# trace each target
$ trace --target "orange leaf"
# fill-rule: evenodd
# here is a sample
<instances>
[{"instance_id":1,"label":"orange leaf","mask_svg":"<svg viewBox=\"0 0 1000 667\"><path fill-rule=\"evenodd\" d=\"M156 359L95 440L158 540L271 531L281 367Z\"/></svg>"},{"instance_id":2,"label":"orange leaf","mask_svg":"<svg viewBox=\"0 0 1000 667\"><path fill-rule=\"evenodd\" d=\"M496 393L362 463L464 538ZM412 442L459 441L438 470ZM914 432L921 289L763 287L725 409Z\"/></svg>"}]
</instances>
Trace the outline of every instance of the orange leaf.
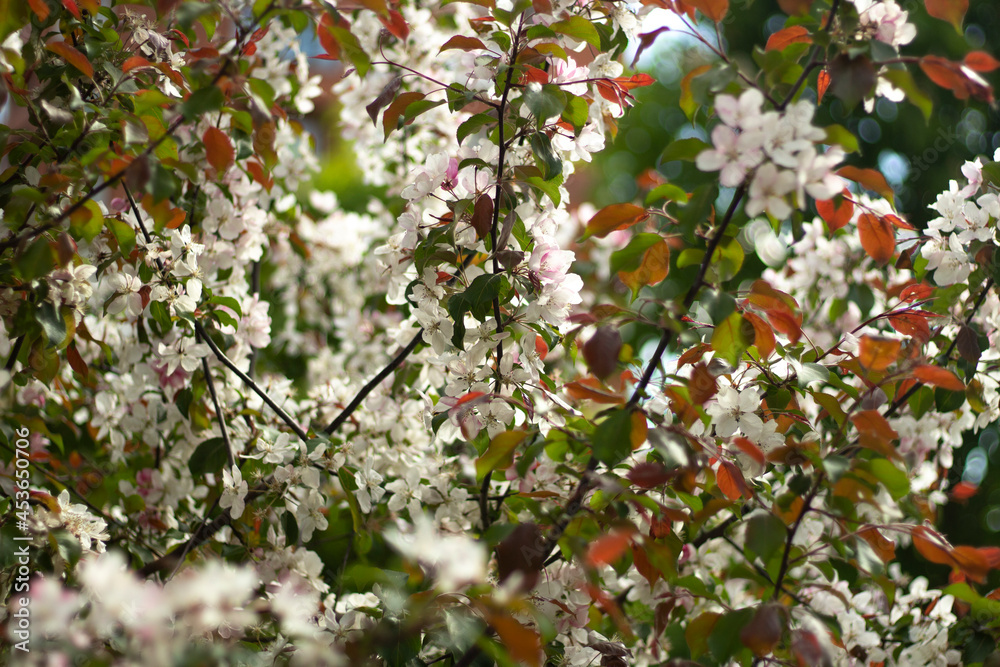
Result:
<instances>
[{"instance_id":1,"label":"orange leaf","mask_svg":"<svg viewBox=\"0 0 1000 667\"><path fill-rule=\"evenodd\" d=\"M755 331L754 345L756 346L762 360L767 358L774 352L776 345L774 334L772 328L765 323L763 319L754 313L748 311L743 313L744 318L751 322Z\"/></svg>"},{"instance_id":2,"label":"orange leaf","mask_svg":"<svg viewBox=\"0 0 1000 667\"><path fill-rule=\"evenodd\" d=\"M459 35L456 35L443 44L439 50L439 53L450 49L457 49L466 51L486 49L485 45L477 38Z\"/></svg>"},{"instance_id":3,"label":"orange leaf","mask_svg":"<svg viewBox=\"0 0 1000 667\"><path fill-rule=\"evenodd\" d=\"M889 315L887 319L894 330L905 335L910 336L922 343L926 343L930 338L930 330L929 325L925 316L911 312L902 312Z\"/></svg>"},{"instance_id":4,"label":"orange leaf","mask_svg":"<svg viewBox=\"0 0 1000 667\"><path fill-rule=\"evenodd\" d=\"M970 68L966 68L960 63L953 62L941 57L929 55L920 59L920 67L924 72L935 84L951 90L957 99L964 100L970 97L992 103L994 98L992 88Z\"/></svg>"},{"instance_id":5,"label":"orange leaf","mask_svg":"<svg viewBox=\"0 0 1000 667\"><path fill-rule=\"evenodd\" d=\"M209 127L204 133L202 139L205 146L206 156L209 162L216 170L220 175L225 173L232 165L234 161L235 152L230 139L224 132L219 129L214 127Z\"/></svg>"},{"instance_id":6,"label":"orange leaf","mask_svg":"<svg viewBox=\"0 0 1000 667\"><path fill-rule=\"evenodd\" d=\"M912 231L917 229L915 227L895 214L889 214L882 216L885 221L889 222L896 227L902 229L910 230Z\"/></svg>"},{"instance_id":7,"label":"orange leaf","mask_svg":"<svg viewBox=\"0 0 1000 667\"><path fill-rule=\"evenodd\" d=\"M976 494L978 490L978 486L970 482L962 481L955 485L950 494L951 499L959 502L967 500Z\"/></svg>"},{"instance_id":8,"label":"orange leaf","mask_svg":"<svg viewBox=\"0 0 1000 667\"><path fill-rule=\"evenodd\" d=\"M874 525L865 525L858 531L857 535L868 543L883 562L888 563L895 559L895 543L881 534Z\"/></svg>"},{"instance_id":9,"label":"orange leaf","mask_svg":"<svg viewBox=\"0 0 1000 667\"><path fill-rule=\"evenodd\" d=\"M878 171L874 169L865 169L852 166L844 166L836 172L839 176L855 182L863 186L867 189L876 192L892 202L894 196L894 192L882 174Z\"/></svg>"},{"instance_id":10,"label":"orange leaf","mask_svg":"<svg viewBox=\"0 0 1000 667\"><path fill-rule=\"evenodd\" d=\"M866 410L858 413L851 417L852 422L859 432L859 441L862 446L870 448L883 454L894 458L898 456L891 446L892 442L898 439L898 433L892 429L885 417L875 410Z\"/></svg>"},{"instance_id":11,"label":"orange leaf","mask_svg":"<svg viewBox=\"0 0 1000 667\"><path fill-rule=\"evenodd\" d=\"M758 446L748 439L743 437L736 437L733 442L736 447L759 465L763 466L766 462L766 458L763 452Z\"/></svg>"},{"instance_id":12,"label":"orange leaf","mask_svg":"<svg viewBox=\"0 0 1000 667\"><path fill-rule=\"evenodd\" d=\"M591 566L598 566L615 562L625 551L630 541L632 532L615 530L591 543L587 553L586 560Z\"/></svg>"},{"instance_id":13,"label":"orange leaf","mask_svg":"<svg viewBox=\"0 0 1000 667\"><path fill-rule=\"evenodd\" d=\"M380 21L389 33L401 40L406 40L410 32L409 27L401 13L396 10L389 10L388 17L378 16Z\"/></svg>"},{"instance_id":14,"label":"orange leaf","mask_svg":"<svg viewBox=\"0 0 1000 667\"><path fill-rule=\"evenodd\" d=\"M913 369L912 375L917 379L925 384L931 385L953 391L965 391L966 386L952 371L932 365L922 365Z\"/></svg>"},{"instance_id":15,"label":"orange leaf","mask_svg":"<svg viewBox=\"0 0 1000 667\"><path fill-rule=\"evenodd\" d=\"M684 0L685 4L689 5L700 11L713 22L720 23L729 10L729 0Z\"/></svg>"},{"instance_id":16,"label":"orange leaf","mask_svg":"<svg viewBox=\"0 0 1000 667\"><path fill-rule=\"evenodd\" d=\"M865 368L875 371L883 371L896 361L901 347L901 341L883 337L865 335L860 338L858 359Z\"/></svg>"},{"instance_id":17,"label":"orange leaf","mask_svg":"<svg viewBox=\"0 0 1000 667\"><path fill-rule=\"evenodd\" d=\"M831 77L827 69L823 69L818 76L817 84L818 94L817 103L821 102L831 82Z\"/></svg>"},{"instance_id":18,"label":"orange leaf","mask_svg":"<svg viewBox=\"0 0 1000 667\"><path fill-rule=\"evenodd\" d=\"M734 464L728 461L720 461L719 467L716 474L717 484L720 490L731 500L735 500L741 497L741 496L749 500L752 496L741 472Z\"/></svg>"},{"instance_id":19,"label":"orange leaf","mask_svg":"<svg viewBox=\"0 0 1000 667\"><path fill-rule=\"evenodd\" d=\"M777 50L782 50L788 46L795 43L812 43L812 38L807 28L800 25L794 25L775 32L768 38L765 49L766 51Z\"/></svg>"},{"instance_id":20,"label":"orange leaf","mask_svg":"<svg viewBox=\"0 0 1000 667\"><path fill-rule=\"evenodd\" d=\"M40 22L44 22L48 17L50 13L46 0L28 0L28 4L33 13L34 13Z\"/></svg>"},{"instance_id":21,"label":"orange leaf","mask_svg":"<svg viewBox=\"0 0 1000 667\"><path fill-rule=\"evenodd\" d=\"M94 73L93 67L85 55L65 41L51 42L46 45L47 50L51 51L62 58L89 78L93 79Z\"/></svg>"},{"instance_id":22,"label":"orange leaf","mask_svg":"<svg viewBox=\"0 0 1000 667\"><path fill-rule=\"evenodd\" d=\"M595 378L584 378L580 380L568 383L564 387L566 393L573 398L579 400L591 400L603 404L620 404L624 403L626 399L620 395L610 393L602 388L601 383Z\"/></svg>"},{"instance_id":23,"label":"orange leaf","mask_svg":"<svg viewBox=\"0 0 1000 667\"><path fill-rule=\"evenodd\" d=\"M928 13L931 16L948 22L955 26L959 31L969 6L969 0L925 0L925 6Z\"/></svg>"},{"instance_id":24,"label":"orange leaf","mask_svg":"<svg viewBox=\"0 0 1000 667\"><path fill-rule=\"evenodd\" d=\"M691 401L696 405L702 405L717 393L717 378L708 370L707 365L703 362L698 362L693 368L688 384L688 389Z\"/></svg>"},{"instance_id":25,"label":"orange leaf","mask_svg":"<svg viewBox=\"0 0 1000 667\"><path fill-rule=\"evenodd\" d=\"M930 297L933 293L933 287L924 283L907 285L900 293L899 297L901 301L910 302L922 300Z\"/></svg>"},{"instance_id":26,"label":"orange leaf","mask_svg":"<svg viewBox=\"0 0 1000 667\"><path fill-rule=\"evenodd\" d=\"M505 647L510 655L516 662L534 667L540 667L544 659L540 638L537 632L524 626L509 615L503 614L489 614L490 625L495 629Z\"/></svg>"},{"instance_id":27,"label":"orange leaf","mask_svg":"<svg viewBox=\"0 0 1000 667\"><path fill-rule=\"evenodd\" d=\"M623 203L607 206L592 217L587 223L584 238L592 236L604 237L613 231L624 229L644 220L649 217L649 213L643 208L630 203Z\"/></svg>"},{"instance_id":28,"label":"orange leaf","mask_svg":"<svg viewBox=\"0 0 1000 667\"><path fill-rule=\"evenodd\" d=\"M847 225L853 217L854 207L853 201L849 198L850 193L846 188L843 192L843 196L839 205L835 205L835 200L816 200L816 206L819 214L827 223L831 233Z\"/></svg>"},{"instance_id":29,"label":"orange leaf","mask_svg":"<svg viewBox=\"0 0 1000 667\"><path fill-rule=\"evenodd\" d=\"M989 54L983 51L974 51L967 54L964 59L964 64L971 69L977 72L990 72L1000 67L1000 62Z\"/></svg>"},{"instance_id":30,"label":"orange leaf","mask_svg":"<svg viewBox=\"0 0 1000 667\"><path fill-rule=\"evenodd\" d=\"M640 288L647 285L651 286L659 283L667 277L670 264L670 254L669 247L665 240L661 239L644 251L640 266L633 271L617 271L618 278L636 294Z\"/></svg>"},{"instance_id":31,"label":"orange leaf","mask_svg":"<svg viewBox=\"0 0 1000 667\"><path fill-rule=\"evenodd\" d=\"M678 358L677 367L680 368L688 364L694 363L701 359L705 353L711 351L711 346L707 343L700 343L686 351Z\"/></svg>"},{"instance_id":32,"label":"orange leaf","mask_svg":"<svg viewBox=\"0 0 1000 667\"><path fill-rule=\"evenodd\" d=\"M896 243L893 228L885 219L870 213L863 213L858 220L857 225L862 246L868 255L879 264L885 264L891 259L894 253Z\"/></svg>"}]
</instances>

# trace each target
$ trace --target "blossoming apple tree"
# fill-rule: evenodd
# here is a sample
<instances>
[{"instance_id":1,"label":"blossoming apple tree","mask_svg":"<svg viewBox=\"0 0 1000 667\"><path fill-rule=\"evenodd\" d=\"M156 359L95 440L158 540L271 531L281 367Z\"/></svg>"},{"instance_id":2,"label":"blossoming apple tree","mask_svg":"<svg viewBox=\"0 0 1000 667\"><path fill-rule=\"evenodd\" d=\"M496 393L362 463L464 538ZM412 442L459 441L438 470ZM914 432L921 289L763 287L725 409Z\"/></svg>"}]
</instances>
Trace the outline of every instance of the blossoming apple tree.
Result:
<instances>
[{"instance_id":1,"label":"blossoming apple tree","mask_svg":"<svg viewBox=\"0 0 1000 667\"><path fill-rule=\"evenodd\" d=\"M0 471L4 658L25 664L580 665L994 665L1000 606L987 581L1000 563L997 547L951 544L935 519L942 503L975 490L945 481L964 432L982 430L1000 418L997 366L999 163L985 158L966 164L929 214L896 210L893 191L879 170L853 157L858 141L844 126L817 126L815 109L835 98L862 115L880 96L934 113L923 90L935 85L974 105L994 102L988 78L1000 62L978 50L958 61L910 51L916 11L961 28L967 1L781 0L785 23L749 55L727 50L728 0L645 0L642 5L557 0L154 2L139 5L91 0L0 2L0 62L4 94L0 296L4 454ZM606 146L649 76L622 65L629 44L643 50L680 32L700 42L713 58L682 78L682 106L697 132L665 147L663 160L685 160L714 181L699 186L659 179L644 200L593 209L573 187L575 172ZM330 93L340 108L337 136L352 143L368 199L360 209L310 185L319 161L305 118ZM909 547L952 574L942 590L902 568L895 550ZM770 243L788 244L788 261L765 271L748 271L744 260ZM671 11L677 26L639 34L641 17L654 7ZM622 343L639 326L659 333L645 348ZM324 59L341 64L335 84L314 72Z\"/></svg>"}]
</instances>

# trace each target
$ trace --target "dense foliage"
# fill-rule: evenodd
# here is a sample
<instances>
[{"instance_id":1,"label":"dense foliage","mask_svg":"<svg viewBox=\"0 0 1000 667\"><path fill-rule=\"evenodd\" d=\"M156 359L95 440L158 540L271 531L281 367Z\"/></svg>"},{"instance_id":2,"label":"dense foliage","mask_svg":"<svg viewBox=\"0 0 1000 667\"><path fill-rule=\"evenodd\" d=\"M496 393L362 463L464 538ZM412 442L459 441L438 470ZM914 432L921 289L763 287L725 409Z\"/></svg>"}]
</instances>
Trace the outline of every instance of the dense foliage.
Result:
<instances>
[{"instance_id":1,"label":"dense foliage","mask_svg":"<svg viewBox=\"0 0 1000 667\"><path fill-rule=\"evenodd\" d=\"M0 327L3 454L0 461L4 658L23 664L155 664L976 665L1000 660L1000 595L991 593L1000 547L949 544L939 508L976 494L975 484L948 479L964 436L997 432L998 385L1000 154L965 162L925 215L907 215L890 180L859 153L866 115L888 101L932 121L937 89L974 108L994 103L989 78L1000 63L983 49L946 57L926 50L913 20L961 35L968 0L778 0L782 14L759 42L726 42L741 14L725 0L648 0L641 5L515 0L424 3L306 1L102 3L92 0L0 2L0 66L7 98L0 183ZM617 135L620 121L657 79L623 64L678 37L698 46L674 90L683 125L623 200L598 208L587 201L613 173L577 173ZM330 93L340 110L335 140L352 143L359 179L350 193L316 189L315 111ZM897 548L951 572L941 587L914 573ZM672 13L670 26L639 34L642 17L655 7Z\"/></svg>"}]
</instances>

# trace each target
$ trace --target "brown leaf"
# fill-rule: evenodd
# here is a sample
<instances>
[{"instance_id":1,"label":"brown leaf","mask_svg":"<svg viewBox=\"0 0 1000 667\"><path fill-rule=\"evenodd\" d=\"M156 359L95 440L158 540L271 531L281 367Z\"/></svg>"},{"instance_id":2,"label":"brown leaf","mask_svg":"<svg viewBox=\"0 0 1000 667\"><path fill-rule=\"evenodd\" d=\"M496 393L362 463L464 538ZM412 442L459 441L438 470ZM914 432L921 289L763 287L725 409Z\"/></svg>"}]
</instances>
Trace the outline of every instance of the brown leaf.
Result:
<instances>
[{"instance_id":1,"label":"brown leaf","mask_svg":"<svg viewBox=\"0 0 1000 667\"><path fill-rule=\"evenodd\" d=\"M729 500L736 500L742 497L750 499L752 495L740 470L732 463L728 461L721 460L716 475L718 487L725 495Z\"/></svg>"},{"instance_id":2,"label":"brown leaf","mask_svg":"<svg viewBox=\"0 0 1000 667\"><path fill-rule=\"evenodd\" d=\"M912 312L901 312L891 314L886 318L894 330L905 335L913 337L922 344L928 342L930 338L930 328L926 317L920 314Z\"/></svg>"},{"instance_id":3,"label":"brown leaf","mask_svg":"<svg viewBox=\"0 0 1000 667\"><path fill-rule=\"evenodd\" d=\"M833 95L841 99L848 108L852 108L869 94L876 84L877 78L876 70L868 56L862 55L852 58L846 53L841 53L830 62L828 69L831 82L830 89Z\"/></svg>"},{"instance_id":4,"label":"brown leaf","mask_svg":"<svg viewBox=\"0 0 1000 667\"><path fill-rule=\"evenodd\" d=\"M644 286L651 286L662 282L668 275L670 263L670 253L669 246L665 240L661 239L645 250L639 267L632 271L618 271L617 276L635 295Z\"/></svg>"},{"instance_id":5,"label":"brown leaf","mask_svg":"<svg viewBox=\"0 0 1000 667\"><path fill-rule=\"evenodd\" d=\"M772 652L780 641L784 631L785 621L785 612L779 604L770 603L761 605L756 611L752 619L740 630L740 641L758 657L762 657Z\"/></svg>"},{"instance_id":6,"label":"brown leaf","mask_svg":"<svg viewBox=\"0 0 1000 667\"><path fill-rule=\"evenodd\" d=\"M392 101L402 82L402 77L398 75L388 82L376 98L369 104L365 108L374 125L377 125L377 119L378 113Z\"/></svg>"},{"instance_id":7,"label":"brown leaf","mask_svg":"<svg viewBox=\"0 0 1000 667\"><path fill-rule=\"evenodd\" d=\"M772 328L760 317L752 312L747 311L742 314L753 326L755 331L754 345L756 346L762 360L768 358L774 351L776 346L776 342Z\"/></svg>"},{"instance_id":8,"label":"brown leaf","mask_svg":"<svg viewBox=\"0 0 1000 667\"><path fill-rule=\"evenodd\" d=\"M439 53L451 49L456 49L464 51L481 50L486 48L482 41L476 38L460 35L456 35L445 42L439 49Z\"/></svg>"},{"instance_id":9,"label":"brown leaf","mask_svg":"<svg viewBox=\"0 0 1000 667\"><path fill-rule=\"evenodd\" d=\"M535 523L520 523L514 529L496 548L499 581L503 582L515 573L519 573L522 578L521 589L525 591L533 589L537 581L547 555L545 538L540 528Z\"/></svg>"},{"instance_id":10,"label":"brown leaf","mask_svg":"<svg viewBox=\"0 0 1000 667\"><path fill-rule=\"evenodd\" d=\"M202 139L205 147L207 159L211 166L221 175L227 172L234 162L235 152L230 139L223 131L215 127L209 127L204 133Z\"/></svg>"},{"instance_id":11,"label":"brown leaf","mask_svg":"<svg viewBox=\"0 0 1000 667\"><path fill-rule=\"evenodd\" d=\"M417 92L405 92L398 95L386 109L383 113L383 122L384 142L392 132L397 129L399 119L405 112L407 107L414 102L421 100L425 97L424 94Z\"/></svg>"},{"instance_id":12,"label":"brown leaf","mask_svg":"<svg viewBox=\"0 0 1000 667\"><path fill-rule=\"evenodd\" d=\"M881 265L885 264L893 257L896 243L892 225L883 218L870 213L864 213L859 217L857 225L862 246L868 255L876 262Z\"/></svg>"},{"instance_id":13,"label":"brown leaf","mask_svg":"<svg viewBox=\"0 0 1000 667\"><path fill-rule=\"evenodd\" d=\"M885 563L891 562L895 557L895 543L881 534L874 525L866 525L857 531L858 537L864 539L872 548L881 560Z\"/></svg>"},{"instance_id":14,"label":"brown leaf","mask_svg":"<svg viewBox=\"0 0 1000 667\"><path fill-rule=\"evenodd\" d=\"M597 377L603 380L612 374L617 367L619 354L622 346L622 340L618 331L610 326L603 326L598 328L595 334L583 345L582 352L586 363L591 372Z\"/></svg>"},{"instance_id":15,"label":"brown leaf","mask_svg":"<svg viewBox=\"0 0 1000 667\"><path fill-rule=\"evenodd\" d=\"M892 429L885 417L875 410L866 410L857 413L850 418L858 431L860 444L892 458L899 458L891 444L899 438L898 433Z\"/></svg>"},{"instance_id":16,"label":"brown leaf","mask_svg":"<svg viewBox=\"0 0 1000 667\"><path fill-rule=\"evenodd\" d=\"M534 630L526 627L507 614L490 613L489 618L490 625L494 628L511 657L517 662L532 667L541 667L545 655L542 650L540 635Z\"/></svg>"},{"instance_id":17,"label":"brown leaf","mask_svg":"<svg viewBox=\"0 0 1000 667\"><path fill-rule=\"evenodd\" d=\"M482 194L476 201L470 223L475 230L478 238L482 239L489 235L493 220L494 204L492 198L487 194Z\"/></svg>"},{"instance_id":18,"label":"brown leaf","mask_svg":"<svg viewBox=\"0 0 1000 667\"><path fill-rule=\"evenodd\" d=\"M648 461L639 463L632 467L629 471L626 476L632 483L641 488L646 489L654 488L662 485L677 475L676 471L671 471L662 464L656 462Z\"/></svg>"},{"instance_id":19,"label":"brown leaf","mask_svg":"<svg viewBox=\"0 0 1000 667\"><path fill-rule=\"evenodd\" d=\"M648 218L650 214L643 208L630 203L623 203L607 206L593 216L587 224L584 238L595 236L602 238L612 232L629 227Z\"/></svg>"},{"instance_id":20,"label":"brown leaf","mask_svg":"<svg viewBox=\"0 0 1000 667\"><path fill-rule=\"evenodd\" d=\"M594 378L584 378L580 380L568 383L564 387L566 393L573 398L579 400L591 400L598 403L605 404L623 404L626 400L624 396L617 394L613 394L602 388L601 382Z\"/></svg>"},{"instance_id":21,"label":"brown leaf","mask_svg":"<svg viewBox=\"0 0 1000 667\"><path fill-rule=\"evenodd\" d=\"M698 362L692 369L691 375L688 384L688 390L692 404L702 405L716 394L718 387L718 382L716 377L709 370L707 366L704 362Z\"/></svg>"},{"instance_id":22,"label":"brown leaf","mask_svg":"<svg viewBox=\"0 0 1000 667\"><path fill-rule=\"evenodd\" d=\"M978 337L973 329L966 325L962 325L957 336L957 349L964 360L971 364L977 364L981 356L982 352L979 346Z\"/></svg>"}]
</instances>

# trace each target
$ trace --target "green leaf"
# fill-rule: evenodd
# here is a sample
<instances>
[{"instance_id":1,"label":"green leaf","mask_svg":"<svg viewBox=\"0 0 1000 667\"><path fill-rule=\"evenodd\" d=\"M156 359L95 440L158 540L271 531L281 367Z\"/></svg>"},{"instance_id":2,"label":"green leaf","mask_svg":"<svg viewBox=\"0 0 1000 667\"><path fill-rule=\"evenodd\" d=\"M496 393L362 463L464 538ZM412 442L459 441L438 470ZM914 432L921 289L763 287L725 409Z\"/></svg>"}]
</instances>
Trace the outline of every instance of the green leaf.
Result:
<instances>
[{"instance_id":1,"label":"green leaf","mask_svg":"<svg viewBox=\"0 0 1000 667\"><path fill-rule=\"evenodd\" d=\"M104 220L106 225L111 231L117 242L123 257L128 258L136 246L136 232L130 225L116 218L109 217Z\"/></svg>"},{"instance_id":2,"label":"green leaf","mask_svg":"<svg viewBox=\"0 0 1000 667\"><path fill-rule=\"evenodd\" d=\"M842 125L835 124L826 127L826 143L840 145L847 153L855 153L860 151L860 147L856 136Z\"/></svg>"},{"instance_id":3,"label":"green leaf","mask_svg":"<svg viewBox=\"0 0 1000 667\"><path fill-rule=\"evenodd\" d=\"M661 154L661 162L667 162L679 160L690 161L694 161L699 153L712 147L710 145L698 138L689 138L676 140L668 144Z\"/></svg>"},{"instance_id":4,"label":"green leaf","mask_svg":"<svg viewBox=\"0 0 1000 667\"><path fill-rule=\"evenodd\" d=\"M562 183L562 176L547 180L537 176L531 176L524 179L527 183L549 197L555 206L559 206L561 201L561 196L559 191L559 187Z\"/></svg>"},{"instance_id":5,"label":"green leaf","mask_svg":"<svg viewBox=\"0 0 1000 667\"><path fill-rule=\"evenodd\" d=\"M67 330L65 321L54 305L50 302L46 301L39 305L35 312L37 321L41 325L50 345L58 347L63 343L67 335Z\"/></svg>"},{"instance_id":6,"label":"green leaf","mask_svg":"<svg viewBox=\"0 0 1000 667\"><path fill-rule=\"evenodd\" d=\"M189 121L194 120L203 115L209 112L221 109L225 101L224 95L218 87L213 85L208 87L197 90L191 94L189 98L180 105L179 109L185 120Z\"/></svg>"},{"instance_id":7,"label":"green leaf","mask_svg":"<svg viewBox=\"0 0 1000 667\"><path fill-rule=\"evenodd\" d=\"M347 499L353 522L353 528L356 533L363 531L364 525L364 520L359 503L355 495L356 485L353 476L349 471L347 467L342 467L338 469L337 474Z\"/></svg>"},{"instance_id":8,"label":"green leaf","mask_svg":"<svg viewBox=\"0 0 1000 667\"><path fill-rule=\"evenodd\" d=\"M664 183L653 189L647 196L645 200L647 206L656 201L663 199L670 201L675 201L681 204L687 204L688 200L688 195L683 189L675 185L668 183Z\"/></svg>"},{"instance_id":9,"label":"green leaf","mask_svg":"<svg viewBox=\"0 0 1000 667\"><path fill-rule=\"evenodd\" d=\"M509 467L513 461L513 453L517 447L526 437L527 433L523 431L504 431L493 438L485 452L475 462L477 483L481 483L485 477L495 470Z\"/></svg>"},{"instance_id":10,"label":"green leaf","mask_svg":"<svg viewBox=\"0 0 1000 667\"><path fill-rule=\"evenodd\" d=\"M745 543L748 550L759 557L765 565L784 543L787 536L787 529L784 523L776 516L765 510L757 510L746 520L746 534Z\"/></svg>"},{"instance_id":11,"label":"green leaf","mask_svg":"<svg viewBox=\"0 0 1000 667\"><path fill-rule=\"evenodd\" d=\"M493 300L506 297L510 290L510 285L506 277L501 274L483 274L474 279L467 289L461 293L453 295L448 302L448 310L454 322L453 344L460 349L464 349L463 345L465 332L464 319L465 314L469 312L478 320L485 321L491 312Z\"/></svg>"},{"instance_id":12,"label":"green leaf","mask_svg":"<svg viewBox=\"0 0 1000 667\"><path fill-rule=\"evenodd\" d=\"M240 303L236 298L218 295L213 295L207 302L224 306L235 312L237 317L242 317L243 315Z\"/></svg>"},{"instance_id":13,"label":"green leaf","mask_svg":"<svg viewBox=\"0 0 1000 667\"><path fill-rule=\"evenodd\" d=\"M554 153L549 136L539 132L531 135L529 138L536 164L542 174L542 178L547 181L562 175L563 165L562 160Z\"/></svg>"},{"instance_id":14,"label":"green leaf","mask_svg":"<svg viewBox=\"0 0 1000 667\"><path fill-rule=\"evenodd\" d=\"M456 135L459 145L470 135L477 132L487 125L497 122L497 118L486 113L478 113L469 118L458 127Z\"/></svg>"},{"instance_id":15,"label":"green leaf","mask_svg":"<svg viewBox=\"0 0 1000 667\"><path fill-rule=\"evenodd\" d=\"M362 78L365 77L371 66L371 61L367 53L362 49L358 40L348 29L332 25L328 28L339 44L342 54L347 56L348 60L352 63Z\"/></svg>"},{"instance_id":16,"label":"green leaf","mask_svg":"<svg viewBox=\"0 0 1000 667\"><path fill-rule=\"evenodd\" d=\"M601 50L600 36L596 28L592 22L581 16L571 16L570 18L550 24L549 28L553 31L567 36L579 41L586 42L598 50Z\"/></svg>"},{"instance_id":17,"label":"green leaf","mask_svg":"<svg viewBox=\"0 0 1000 667\"><path fill-rule=\"evenodd\" d=\"M631 433L632 427L631 410L622 408L614 411L599 424L592 437L593 455L601 462L610 467L615 466L631 454Z\"/></svg>"},{"instance_id":18,"label":"green leaf","mask_svg":"<svg viewBox=\"0 0 1000 667\"><path fill-rule=\"evenodd\" d=\"M906 473L898 468L889 460L880 458L869 461L868 466L869 472L881 482L889 492L894 500L898 500L907 495L910 490L908 477Z\"/></svg>"},{"instance_id":19,"label":"green leaf","mask_svg":"<svg viewBox=\"0 0 1000 667\"><path fill-rule=\"evenodd\" d=\"M15 271L25 283L45 275L52 269L55 263L53 253L47 238L42 237L35 240L15 262Z\"/></svg>"},{"instance_id":20,"label":"green leaf","mask_svg":"<svg viewBox=\"0 0 1000 667\"><path fill-rule=\"evenodd\" d=\"M879 76L884 78L903 91L908 101L913 104L920 110L924 117L926 122L929 122L933 111L933 102L917 85L910 71L904 67L900 69L890 69Z\"/></svg>"},{"instance_id":21,"label":"green leaf","mask_svg":"<svg viewBox=\"0 0 1000 667\"><path fill-rule=\"evenodd\" d=\"M741 609L724 614L714 625L708 639L708 647L715 659L721 663L726 663L738 652L744 648L740 638L740 632L752 619L754 612L753 607L746 607Z\"/></svg>"},{"instance_id":22,"label":"green leaf","mask_svg":"<svg viewBox=\"0 0 1000 667\"><path fill-rule=\"evenodd\" d=\"M738 312L733 312L723 322L716 326L711 339L711 346L718 356L727 361L731 367L736 367L745 352L753 342L754 334L753 325Z\"/></svg>"},{"instance_id":23,"label":"green leaf","mask_svg":"<svg viewBox=\"0 0 1000 667\"><path fill-rule=\"evenodd\" d=\"M542 127L548 119L561 114L566 107L566 94L554 85L548 84L543 86L538 90L533 90L531 85L526 88L522 98L525 104L537 120L537 127Z\"/></svg>"},{"instance_id":24,"label":"green leaf","mask_svg":"<svg viewBox=\"0 0 1000 667\"><path fill-rule=\"evenodd\" d=\"M203 441L193 452L188 462L189 469L193 477L198 478L210 473L217 473L227 464L229 455L225 442L220 436Z\"/></svg>"},{"instance_id":25,"label":"green leaf","mask_svg":"<svg viewBox=\"0 0 1000 667\"><path fill-rule=\"evenodd\" d=\"M578 130L582 128L587 122L589 115L589 106L586 100L580 97L566 93L567 101L566 105L562 113L562 119L572 125Z\"/></svg>"},{"instance_id":26,"label":"green leaf","mask_svg":"<svg viewBox=\"0 0 1000 667\"><path fill-rule=\"evenodd\" d=\"M658 234L652 233L641 233L634 236L626 247L611 253L610 270L612 274L622 271L633 271L640 266L645 251L663 238Z\"/></svg>"}]
</instances>

